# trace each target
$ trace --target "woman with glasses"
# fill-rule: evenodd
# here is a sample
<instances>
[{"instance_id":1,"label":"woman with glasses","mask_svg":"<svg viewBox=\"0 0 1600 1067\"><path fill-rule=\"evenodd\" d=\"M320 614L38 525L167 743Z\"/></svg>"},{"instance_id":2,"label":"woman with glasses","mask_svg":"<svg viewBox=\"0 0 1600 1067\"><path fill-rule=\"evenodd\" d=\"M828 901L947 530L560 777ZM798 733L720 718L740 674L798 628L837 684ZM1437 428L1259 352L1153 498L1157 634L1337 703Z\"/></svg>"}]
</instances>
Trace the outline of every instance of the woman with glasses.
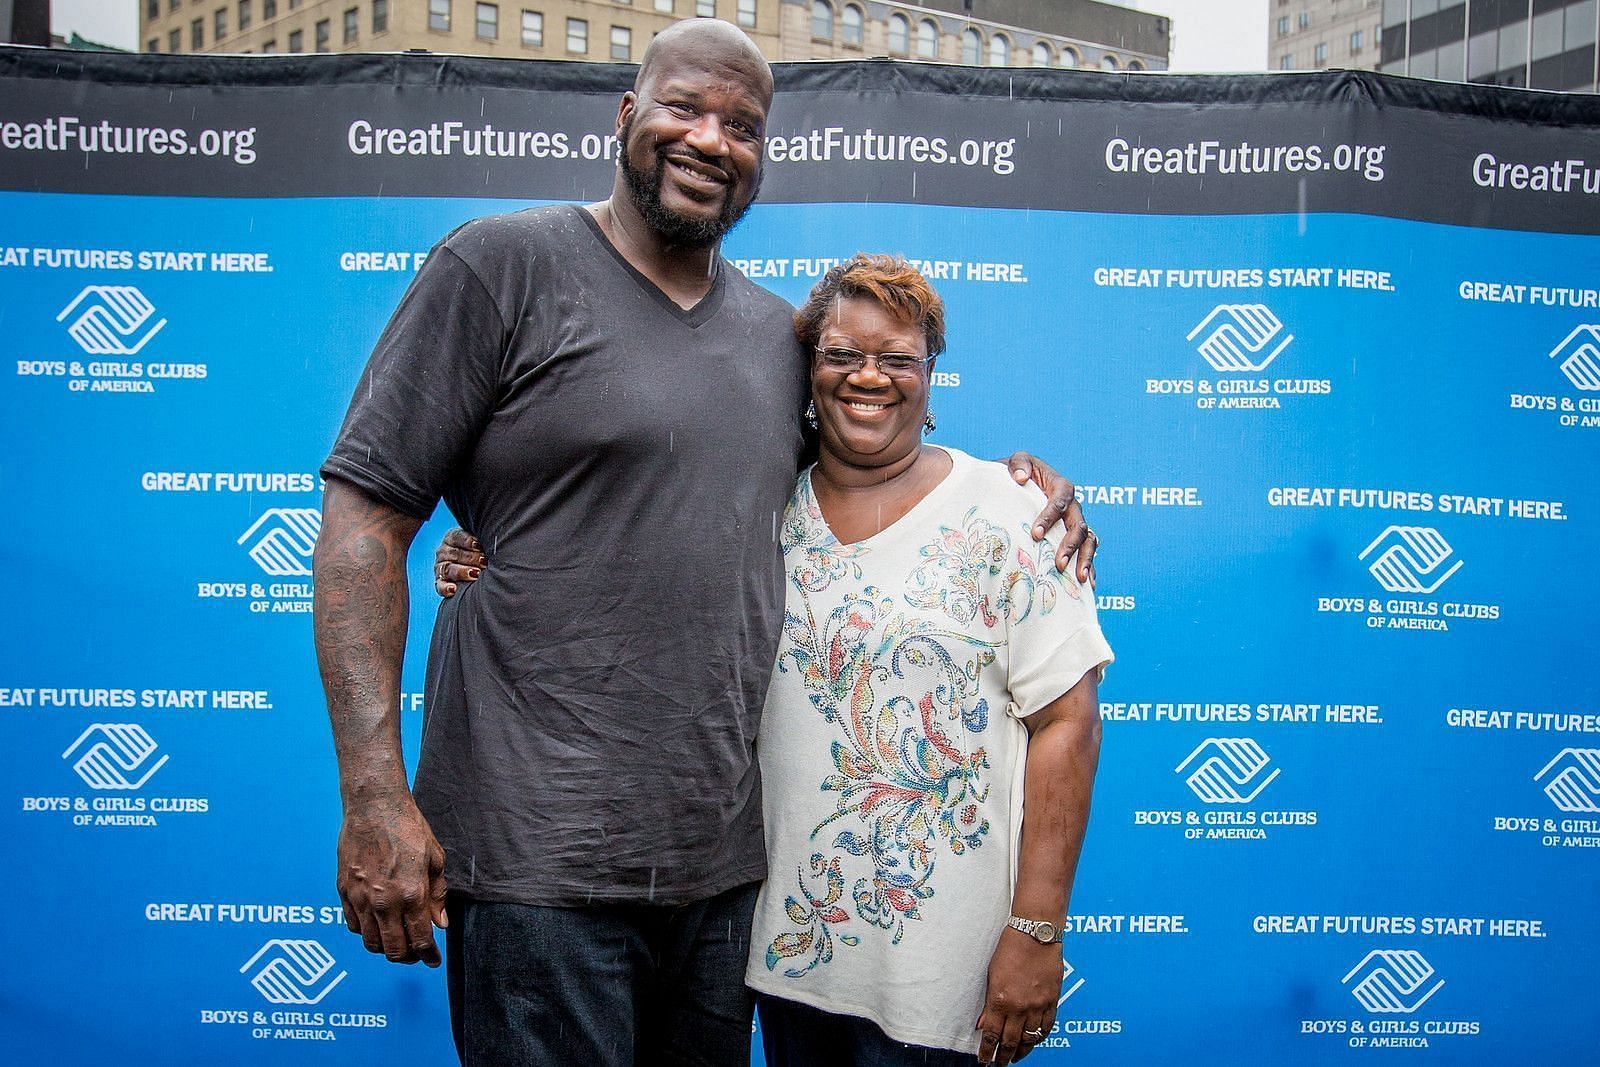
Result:
<instances>
[{"instance_id":1,"label":"woman with glasses","mask_svg":"<svg viewBox=\"0 0 1600 1067\"><path fill-rule=\"evenodd\" d=\"M1100 739L1096 685L1112 655L1097 625L1092 590L1053 566L1055 545L1029 536L1043 496L1013 480L1006 467L922 441L935 424L929 406L931 371L944 346L944 305L919 272L898 258L860 254L830 270L796 314L796 335L812 356L811 403L806 414L819 436L818 461L800 475L780 529L787 579L784 630L758 738L769 873L756 905L747 983L757 994L769 1067L827 1067L1011 1063L1052 1030L1063 971L1060 937L1086 823Z\"/></svg>"}]
</instances>

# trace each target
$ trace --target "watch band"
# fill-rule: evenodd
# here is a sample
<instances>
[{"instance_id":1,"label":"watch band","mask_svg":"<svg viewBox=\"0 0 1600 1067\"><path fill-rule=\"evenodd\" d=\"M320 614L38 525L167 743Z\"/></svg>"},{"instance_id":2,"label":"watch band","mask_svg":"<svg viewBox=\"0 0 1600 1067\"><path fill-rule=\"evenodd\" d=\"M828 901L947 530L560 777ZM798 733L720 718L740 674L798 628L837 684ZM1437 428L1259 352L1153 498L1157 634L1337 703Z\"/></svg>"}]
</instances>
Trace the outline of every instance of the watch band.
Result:
<instances>
[{"instance_id":1,"label":"watch band","mask_svg":"<svg viewBox=\"0 0 1600 1067\"><path fill-rule=\"evenodd\" d=\"M1064 930L1055 923L1044 920L1033 920L1011 915L1008 919L1007 925L1031 937L1042 944L1060 943Z\"/></svg>"}]
</instances>

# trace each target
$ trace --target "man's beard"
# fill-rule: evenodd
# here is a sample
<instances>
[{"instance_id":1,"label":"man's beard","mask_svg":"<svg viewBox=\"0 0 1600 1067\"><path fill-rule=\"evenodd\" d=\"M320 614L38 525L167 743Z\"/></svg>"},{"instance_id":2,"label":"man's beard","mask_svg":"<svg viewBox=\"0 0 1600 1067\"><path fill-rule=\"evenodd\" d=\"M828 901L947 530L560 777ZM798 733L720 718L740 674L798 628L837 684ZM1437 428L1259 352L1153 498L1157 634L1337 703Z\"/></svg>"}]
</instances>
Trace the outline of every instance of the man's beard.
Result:
<instances>
[{"instance_id":1,"label":"man's beard","mask_svg":"<svg viewBox=\"0 0 1600 1067\"><path fill-rule=\"evenodd\" d=\"M712 246L733 229L749 209L759 191L761 176L759 169L755 176L755 187L749 200L742 205L735 205L733 184L727 185L717 217L707 219L681 215L670 210L662 203L661 194L666 160L659 151L654 152L654 166L646 170L635 168L628 158L632 119L620 130L618 162L633 200L647 224L669 245L700 247ZM685 144L675 150L689 157L703 160L711 165L717 165Z\"/></svg>"}]
</instances>

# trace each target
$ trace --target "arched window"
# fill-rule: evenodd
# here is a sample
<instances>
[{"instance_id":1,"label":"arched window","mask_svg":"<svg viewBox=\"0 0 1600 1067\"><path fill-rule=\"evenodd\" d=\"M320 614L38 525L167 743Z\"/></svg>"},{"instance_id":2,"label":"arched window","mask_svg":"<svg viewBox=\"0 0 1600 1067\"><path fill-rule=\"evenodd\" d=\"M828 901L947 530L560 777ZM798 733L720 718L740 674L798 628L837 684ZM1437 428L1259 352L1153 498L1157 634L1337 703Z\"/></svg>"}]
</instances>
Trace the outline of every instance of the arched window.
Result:
<instances>
[{"instance_id":1,"label":"arched window","mask_svg":"<svg viewBox=\"0 0 1600 1067\"><path fill-rule=\"evenodd\" d=\"M1009 66L1011 61L1009 39L1003 34L997 33L990 39L988 53L988 63L992 66Z\"/></svg>"},{"instance_id":2,"label":"arched window","mask_svg":"<svg viewBox=\"0 0 1600 1067\"><path fill-rule=\"evenodd\" d=\"M1131 71L1141 71L1145 69L1142 63L1136 59L1131 59L1127 65L1127 69Z\"/></svg>"},{"instance_id":3,"label":"arched window","mask_svg":"<svg viewBox=\"0 0 1600 1067\"><path fill-rule=\"evenodd\" d=\"M1080 58L1076 52L1071 47L1064 47L1061 51L1059 59L1060 66L1067 69L1076 68L1080 65Z\"/></svg>"},{"instance_id":4,"label":"arched window","mask_svg":"<svg viewBox=\"0 0 1600 1067\"><path fill-rule=\"evenodd\" d=\"M980 65L982 61L982 39L980 33L975 29L969 27L962 35L962 62L969 65Z\"/></svg>"},{"instance_id":5,"label":"arched window","mask_svg":"<svg viewBox=\"0 0 1600 1067\"><path fill-rule=\"evenodd\" d=\"M863 16L860 8L852 4L848 4L842 9L841 16L842 40L845 45L856 47L861 47L863 39Z\"/></svg>"},{"instance_id":6,"label":"arched window","mask_svg":"<svg viewBox=\"0 0 1600 1067\"><path fill-rule=\"evenodd\" d=\"M1039 42L1033 47L1032 58L1034 67L1048 67L1054 65L1054 58L1050 46L1044 42Z\"/></svg>"},{"instance_id":7,"label":"arched window","mask_svg":"<svg viewBox=\"0 0 1600 1067\"><path fill-rule=\"evenodd\" d=\"M1103 68L1109 71L1116 71L1120 68L1115 55L1107 54L1102 58L1102 64Z\"/></svg>"},{"instance_id":8,"label":"arched window","mask_svg":"<svg viewBox=\"0 0 1600 1067\"><path fill-rule=\"evenodd\" d=\"M909 53L910 28L909 21L904 15L896 13L891 15L888 21L888 50L891 55L905 55Z\"/></svg>"},{"instance_id":9,"label":"arched window","mask_svg":"<svg viewBox=\"0 0 1600 1067\"><path fill-rule=\"evenodd\" d=\"M938 30L936 24L931 20L925 20L919 23L917 41L917 53L919 58L931 60L937 58L938 50Z\"/></svg>"},{"instance_id":10,"label":"arched window","mask_svg":"<svg viewBox=\"0 0 1600 1067\"><path fill-rule=\"evenodd\" d=\"M827 40L831 41L833 37L833 10L827 0L812 0L811 31L814 39Z\"/></svg>"}]
</instances>

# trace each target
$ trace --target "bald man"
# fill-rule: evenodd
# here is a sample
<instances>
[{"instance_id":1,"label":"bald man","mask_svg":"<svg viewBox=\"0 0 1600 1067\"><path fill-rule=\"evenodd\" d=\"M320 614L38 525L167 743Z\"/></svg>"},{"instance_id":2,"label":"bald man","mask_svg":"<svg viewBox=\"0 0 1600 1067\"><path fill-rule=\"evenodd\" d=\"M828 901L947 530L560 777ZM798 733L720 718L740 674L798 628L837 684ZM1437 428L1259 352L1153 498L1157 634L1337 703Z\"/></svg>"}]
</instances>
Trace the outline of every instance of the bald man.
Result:
<instances>
[{"instance_id":1,"label":"bald man","mask_svg":"<svg viewBox=\"0 0 1600 1067\"><path fill-rule=\"evenodd\" d=\"M337 751L344 813L338 846L338 886L348 927L393 962L441 962L432 927L447 927L451 1013L458 1048L466 1064L745 1064L752 1006L742 981L755 888L766 872L754 738L782 621L783 571L776 530L801 458L807 363L793 340L790 306L747 280L719 256L720 241L756 198L773 83L768 65L746 35L722 21L678 22L656 37L617 112L618 170L611 198L597 205L539 208L467 223L436 245L377 342L327 463L323 525L316 551L315 635ZM440 608L429 653L424 734L414 790L409 789L398 734L399 681L407 618L406 556L416 531L442 498L485 549L479 579ZM1070 483L1055 481L1046 526L1070 505Z\"/></svg>"}]
</instances>

